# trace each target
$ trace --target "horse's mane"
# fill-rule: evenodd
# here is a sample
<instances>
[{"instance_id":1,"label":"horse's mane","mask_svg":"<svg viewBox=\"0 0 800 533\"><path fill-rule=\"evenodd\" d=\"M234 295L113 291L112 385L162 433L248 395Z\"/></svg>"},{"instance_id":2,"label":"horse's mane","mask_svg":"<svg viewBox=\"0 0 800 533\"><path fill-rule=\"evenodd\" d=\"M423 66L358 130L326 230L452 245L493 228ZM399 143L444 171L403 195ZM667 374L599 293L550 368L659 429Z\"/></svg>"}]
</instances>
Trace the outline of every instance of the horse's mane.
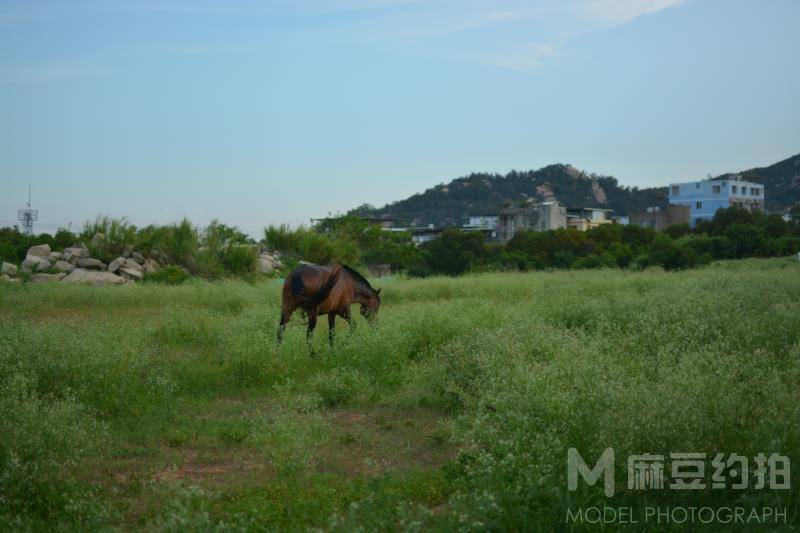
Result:
<instances>
[{"instance_id":1,"label":"horse's mane","mask_svg":"<svg viewBox=\"0 0 800 533\"><path fill-rule=\"evenodd\" d=\"M342 268L344 269L359 282L367 286L370 290L374 291L374 289L367 280L359 273L354 269L346 265L342 264Z\"/></svg>"}]
</instances>

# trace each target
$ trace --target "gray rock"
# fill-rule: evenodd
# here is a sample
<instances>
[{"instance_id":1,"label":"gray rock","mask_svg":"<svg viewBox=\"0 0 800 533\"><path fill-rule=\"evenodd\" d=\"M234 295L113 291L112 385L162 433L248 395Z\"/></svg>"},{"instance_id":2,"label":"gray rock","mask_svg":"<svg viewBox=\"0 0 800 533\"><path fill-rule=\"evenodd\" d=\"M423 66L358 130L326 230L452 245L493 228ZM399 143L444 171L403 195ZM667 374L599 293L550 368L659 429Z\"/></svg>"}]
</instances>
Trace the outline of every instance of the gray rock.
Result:
<instances>
[{"instance_id":1,"label":"gray rock","mask_svg":"<svg viewBox=\"0 0 800 533\"><path fill-rule=\"evenodd\" d=\"M35 284L49 282L56 282L60 281L68 275L62 272L63 273L51 274L45 274L39 273L31 276L30 282Z\"/></svg>"},{"instance_id":2,"label":"gray rock","mask_svg":"<svg viewBox=\"0 0 800 533\"><path fill-rule=\"evenodd\" d=\"M107 266L103 262L97 259L91 258L82 258L77 260L77 267L88 269L93 269L97 270L105 268Z\"/></svg>"},{"instance_id":3,"label":"gray rock","mask_svg":"<svg viewBox=\"0 0 800 533\"><path fill-rule=\"evenodd\" d=\"M123 266L127 259L123 256L117 258L110 263L108 267L108 272L115 273L119 268Z\"/></svg>"},{"instance_id":4,"label":"gray rock","mask_svg":"<svg viewBox=\"0 0 800 533\"><path fill-rule=\"evenodd\" d=\"M41 244L43 245L38 245L30 247L27 252L26 256L35 256L45 258L49 257L51 250L49 244Z\"/></svg>"},{"instance_id":5,"label":"gray rock","mask_svg":"<svg viewBox=\"0 0 800 533\"><path fill-rule=\"evenodd\" d=\"M133 246L131 245L125 245L121 254L122 258L129 258L133 252Z\"/></svg>"},{"instance_id":6,"label":"gray rock","mask_svg":"<svg viewBox=\"0 0 800 533\"><path fill-rule=\"evenodd\" d=\"M132 252L131 256L137 263L142 264L146 261L145 260L144 256L140 253L135 251L133 252Z\"/></svg>"},{"instance_id":7,"label":"gray rock","mask_svg":"<svg viewBox=\"0 0 800 533\"><path fill-rule=\"evenodd\" d=\"M61 259L62 253L60 252L51 252L48 257L51 262L52 263L53 263Z\"/></svg>"},{"instance_id":8,"label":"gray rock","mask_svg":"<svg viewBox=\"0 0 800 533\"><path fill-rule=\"evenodd\" d=\"M276 269L284 269L285 267L285 265L280 261L276 259L273 263L273 267Z\"/></svg>"},{"instance_id":9,"label":"gray rock","mask_svg":"<svg viewBox=\"0 0 800 533\"><path fill-rule=\"evenodd\" d=\"M52 269L53 268L62 272L70 272L75 269L75 266L63 260L59 260L52 265Z\"/></svg>"},{"instance_id":10,"label":"gray rock","mask_svg":"<svg viewBox=\"0 0 800 533\"><path fill-rule=\"evenodd\" d=\"M93 247L97 247L101 245L105 240L105 235L101 233L96 233L92 238L90 242Z\"/></svg>"},{"instance_id":11,"label":"gray rock","mask_svg":"<svg viewBox=\"0 0 800 533\"><path fill-rule=\"evenodd\" d=\"M78 259L83 258L88 258L90 255L89 250L82 246L74 246L69 248L66 248L62 254L62 259L73 264L77 263Z\"/></svg>"},{"instance_id":12,"label":"gray rock","mask_svg":"<svg viewBox=\"0 0 800 533\"><path fill-rule=\"evenodd\" d=\"M43 257L32 255L28 255L21 265L21 269L26 272L30 272L34 270L37 266L39 264L43 262L47 262L49 267L49 261Z\"/></svg>"},{"instance_id":13,"label":"gray rock","mask_svg":"<svg viewBox=\"0 0 800 533\"><path fill-rule=\"evenodd\" d=\"M127 258L122 266L124 268L136 270L140 272L143 272L143 266L133 259L132 258Z\"/></svg>"},{"instance_id":14,"label":"gray rock","mask_svg":"<svg viewBox=\"0 0 800 533\"><path fill-rule=\"evenodd\" d=\"M257 261L257 268L259 273L266 274L271 273L274 269L273 264L271 260L267 259L263 256L260 256Z\"/></svg>"},{"instance_id":15,"label":"gray rock","mask_svg":"<svg viewBox=\"0 0 800 533\"><path fill-rule=\"evenodd\" d=\"M164 264L167 263L168 259L166 255L159 251L155 250L154 250L150 252L150 254L151 258L155 260L160 264Z\"/></svg>"},{"instance_id":16,"label":"gray rock","mask_svg":"<svg viewBox=\"0 0 800 533\"><path fill-rule=\"evenodd\" d=\"M34 268L35 271L40 272L49 269L52 265L49 259L43 259L43 260L37 263Z\"/></svg>"},{"instance_id":17,"label":"gray rock","mask_svg":"<svg viewBox=\"0 0 800 533\"><path fill-rule=\"evenodd\" d=\"M91 284L95 285L116 284L121 284L125 282L125 279L112 273L100 271L93 271L81 269L76 269L65 277L62 281L64 283Z\"/></svg>"},{"instance_id":18,"label":"gray rock","mask_svg":"<svg viewBox=\"0 0 800 533\"><path fill-rule=\"evenodd\" d=\"M138 270L130 268L122 268L118 271L128 280L141 281L143 278L143 273Z\"/></svg>"},{"instance_id":19,"label":"gray rock","mask_svg":"<svg viewBox=\"0 0 800 533\"><path fill-rule=\"evenodd\" d=\"M8 275L4 274L0 274L0 281L7 282L9 282L11 278Z\"/></svg>"},{"instance_id":20,"label":"gray rock","mask_svg":"<svg viewBox=\"0 0 800 533\"><path fill-rule=\"evenodd\" d=\"M144 274L151 274L157 272L160 268L157 262L153 259L147 258L144 263Z\"/></svg>"},{"instance_id":21,"label":"gray rock","mask_svg":"<svg viewBox=\"0 0 800 533\"><path fill-rule=\"evenodd\" d=\"M5 262L0 263L0 273L7 276L12 277L16 275L18 269L16 265Z\"/></svg>"}]
</instances>

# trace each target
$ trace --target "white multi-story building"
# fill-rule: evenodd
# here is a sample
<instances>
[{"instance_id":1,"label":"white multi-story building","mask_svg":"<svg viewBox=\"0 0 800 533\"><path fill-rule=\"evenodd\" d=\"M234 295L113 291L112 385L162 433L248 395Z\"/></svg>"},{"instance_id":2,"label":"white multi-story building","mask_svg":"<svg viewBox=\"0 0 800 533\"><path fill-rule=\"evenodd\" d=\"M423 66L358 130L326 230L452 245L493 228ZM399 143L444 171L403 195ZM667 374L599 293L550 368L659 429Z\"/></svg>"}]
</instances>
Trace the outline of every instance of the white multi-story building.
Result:
<instances>
[{"instance_id":1,"label":"white multi-story building","mask_svg":"<svg viewBox=\"0 0 800 533\"><path fill-rule=\"evenodd\" d=\"M670 184L668 195L670 204L690 206L691 210L690 225L694 228L698 222L712 219L718 209L738 206L749 211L758 210L764 211L764 185L757 183L744 181L738 176L724 179L706 180L687 183Z\"/></svg>"}]
</instances>

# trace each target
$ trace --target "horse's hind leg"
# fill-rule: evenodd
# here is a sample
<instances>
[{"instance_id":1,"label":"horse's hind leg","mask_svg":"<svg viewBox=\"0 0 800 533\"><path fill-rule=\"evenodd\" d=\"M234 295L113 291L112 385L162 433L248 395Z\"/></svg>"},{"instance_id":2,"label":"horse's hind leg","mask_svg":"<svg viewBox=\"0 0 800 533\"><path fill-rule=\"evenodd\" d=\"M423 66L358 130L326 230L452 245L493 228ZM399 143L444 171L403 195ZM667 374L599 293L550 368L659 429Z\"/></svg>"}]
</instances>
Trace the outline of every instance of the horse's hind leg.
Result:
<instances>
[{"instance_id":1,"label":"horse's hind leg","mask_svg":"<svg viewBox=\"0 0 800 533\"><path fill-rule=\"evenodd\" d=\"M316 326L317 318L317 308L312 309L308 310L308 318L307 341L307 345L310 353L313 355L313 333Z\"/></svg>"},{"instance_id":2,"label":"horse's hind leg","mask_svg":"<svg viewBox=\"0 0 800 533\"><path fill-rule=\"evenodd\" d=\"M277 344L280 345L283 340L285 329L291 315L291 311L288 312L282 309L279 326L277 334Z\"/></svg>"}]
</instances>

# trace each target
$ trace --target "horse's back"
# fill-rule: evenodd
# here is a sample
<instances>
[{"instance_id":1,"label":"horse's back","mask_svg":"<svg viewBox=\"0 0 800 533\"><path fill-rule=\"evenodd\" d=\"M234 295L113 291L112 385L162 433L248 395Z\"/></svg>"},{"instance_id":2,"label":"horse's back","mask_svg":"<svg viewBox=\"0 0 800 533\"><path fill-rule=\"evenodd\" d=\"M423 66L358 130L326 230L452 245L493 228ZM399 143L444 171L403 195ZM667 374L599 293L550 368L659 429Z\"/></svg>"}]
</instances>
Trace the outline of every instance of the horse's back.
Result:
<instances>
[{"instance_id":1,"label":"horse's back","mask_svg":"<svg viewBox=\"0 0 800 533\"><path fill-rule=\"evenodd\" d=\"M292 270L287 276L284 283L282 294L284 305L301 305L304 300L314 297L321 289L326 288L330 291L330 287L326 287L333 274L333 268L324 266L309 264L303 264Z\"/></svg>"}]
</instances>

